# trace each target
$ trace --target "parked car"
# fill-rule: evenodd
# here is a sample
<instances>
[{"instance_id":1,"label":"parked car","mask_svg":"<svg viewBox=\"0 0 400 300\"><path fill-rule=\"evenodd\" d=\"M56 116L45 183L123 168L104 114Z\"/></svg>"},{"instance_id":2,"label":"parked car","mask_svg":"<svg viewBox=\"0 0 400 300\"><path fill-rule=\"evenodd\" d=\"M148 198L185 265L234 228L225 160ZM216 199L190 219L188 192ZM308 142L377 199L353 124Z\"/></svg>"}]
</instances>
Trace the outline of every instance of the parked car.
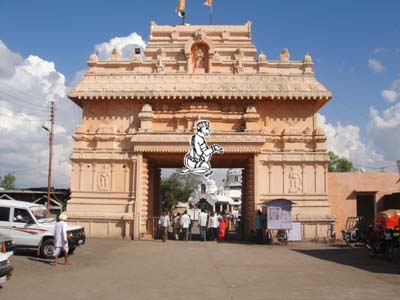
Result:
<instances>
[{"instance_id":1,"label":"parked car","mask_svg":"<svg viewBox=\"0 0 400 300\"><path fill-rule=\"evenodd\" d=\"M4 283L5 282L10 279L11 276L13 271L13 267L10 262L9 258L6 254L2 253L0 253L0 284Z\"/></svg>"},{"instance_id":2,"label":"parked car","mask_svg":"<svg viewBox=\"0 0 400 300\"><path fill-rule=\"evenodd\" d=\"M14 254L15 245L15 241L10 237L6 235L0 234L0 252L5 254L9 257Z\"/></svg>"},{"instance_id":3,"label":"parked car","mask_svg":"<svg viewBox=\"0 0 400 300\"><path fill-rule=\"evenodd\" d=\"M15 242L16 249L21 248L32 248L37 249L37 253L44 258L48 259L53 257L54 245L53 234L56 221L45 206L27 202L12 200L0 200L0 234L9 235ZM69 248L69 252L72 254L77 247L85 243L85 233L83 227L74 225L68 225L67 229L67 233Z\"/></svg>"}]
</instances>

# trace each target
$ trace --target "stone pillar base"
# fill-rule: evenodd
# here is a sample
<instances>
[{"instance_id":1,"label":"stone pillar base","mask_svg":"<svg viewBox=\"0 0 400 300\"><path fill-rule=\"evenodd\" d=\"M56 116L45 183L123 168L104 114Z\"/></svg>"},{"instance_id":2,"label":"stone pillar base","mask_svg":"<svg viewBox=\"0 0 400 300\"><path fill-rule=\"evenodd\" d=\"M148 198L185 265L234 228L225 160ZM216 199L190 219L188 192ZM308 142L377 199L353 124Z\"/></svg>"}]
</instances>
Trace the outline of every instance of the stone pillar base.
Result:
<instances>
[{"instance_id":1,"label":"stone pillar base","mask_svg":"<svg viewBox=\"0 0 400 300\"><path fill-rule=\"evenodd\" d=\"M122 239L134 239L133 232L134 234L134 221L133 216L123 215L109 215L105 214L99 215L91 215L75 213L68 213L68 224L73 224L78 225L84 227L85 231L86 237L107 238Z\"/></svg>"}]
</instances>

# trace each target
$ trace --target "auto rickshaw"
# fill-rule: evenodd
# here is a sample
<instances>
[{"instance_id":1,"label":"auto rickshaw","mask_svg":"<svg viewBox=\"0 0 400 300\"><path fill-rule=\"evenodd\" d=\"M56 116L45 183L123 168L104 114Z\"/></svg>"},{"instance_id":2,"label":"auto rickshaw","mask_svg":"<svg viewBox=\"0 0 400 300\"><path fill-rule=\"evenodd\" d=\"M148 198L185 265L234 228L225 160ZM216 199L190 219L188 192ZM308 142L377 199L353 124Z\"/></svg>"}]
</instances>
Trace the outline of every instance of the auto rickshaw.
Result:
<instances>
[{"instance_id":1,"label":"auto rickshaw","mask_svg":"<svg viewBox=\"0 0 400 300\"><path fill-rule=\"evenodd\" d=\"M375 219L375 230L393 229L391 230L393 230L396 225L399 226L400 224L400 210L396 209L390 209L376 214Z\"/></svg>"},{"instance_id":2,"label":"auto rickshaw","mask_svg":"<svg viewBox=\"0 0 400 300\"><path fill-rule=\"evenodd\" d=\"M376 214L375 218L374 227L370 231L370 237L367 246L370 250L370 256L373 257L378 253L383 253L387 259L391 262L393 257L394 248L400 248L400 210L390 209Z\"/></svg>"}]
</instances>

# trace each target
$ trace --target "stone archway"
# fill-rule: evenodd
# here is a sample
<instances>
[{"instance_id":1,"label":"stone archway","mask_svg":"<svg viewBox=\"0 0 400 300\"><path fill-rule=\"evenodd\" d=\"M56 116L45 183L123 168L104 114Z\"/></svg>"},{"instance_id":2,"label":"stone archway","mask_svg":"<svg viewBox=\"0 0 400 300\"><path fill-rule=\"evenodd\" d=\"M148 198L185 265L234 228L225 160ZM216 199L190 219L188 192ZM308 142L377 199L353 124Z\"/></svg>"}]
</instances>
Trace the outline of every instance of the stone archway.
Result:
<instances>
[{"instance_id":1,"label":"stone archway","mask_svg":"<svg viewBox=\"0 0 400 300\"><path fill-rule=\"evenodd\" d=\"M210 142L220 144L226 151L225 159L212 166L229 166L229 160L236 163L244 157L244 190L247 202L243 204L246 220L245 231L250 232L254 227L254 214L258 204L269 199L290 197L296 203L292 211L294 219L302 223L305 238L325 235L329 224L336 219L331 213L327 195L327 161L324 131L318 127L317 111L331 99L333 95L315 78L311 56L307 54L302 61L291 61L288 49L283 49L279 61L268 60L265 54L257 55L257 49L252 40L251 24L223 26L162 26L152 23L149 41L143 56L137 53L131 61L125 61L115 54L110 61L100 61L94 52L87 61L89 69L80 83L67 96L83 109L83 119L74 132L74 147L72 155L71 199L68 204L69 221L84 225L88 236L145 238L146 234L146 220L149 215L156 216L157 182L157 168L160 163L179 161L174 167L181 167L182 159L188 148L188 140L198 120L209 120L213 126Z\"/></svg>"}]
</instances>

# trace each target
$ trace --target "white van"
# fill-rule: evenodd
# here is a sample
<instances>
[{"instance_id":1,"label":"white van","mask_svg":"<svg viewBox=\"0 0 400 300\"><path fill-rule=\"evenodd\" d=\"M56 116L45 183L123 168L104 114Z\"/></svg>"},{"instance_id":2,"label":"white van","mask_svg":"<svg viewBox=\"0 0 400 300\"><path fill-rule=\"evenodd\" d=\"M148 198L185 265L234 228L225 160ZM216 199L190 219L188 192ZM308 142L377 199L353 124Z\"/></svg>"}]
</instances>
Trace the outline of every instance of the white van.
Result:
<instances>
[{"instance_id":1,"label":"white van","mask_svg":"<svg viewBox=\"0 0 400 300\"><path fill-rule=\"evenodd\" d=\"M53 234L56 221L45 206L27 202L12 200L8 200L0 199L0 233L11 237L15 242L16 248L35 248L42 257L47 259L53 257L54 245ZM76 247L85 243L85 235L83 226L67 226L67 232L69 248L69 252L72 253Z\"/></svg>"},{"instance_id":2,"label":"white van","mask_svg":"<svg viewBox=\"0 0 400 300\"><path fill-rule=\"evenodd\" d=\"M13 267L10 262L9 258L6 254L2 253L0 253L0 284L1 284L5 282L10 279L11 276L13 271ZM1 285L0 286L1 289Z\"/></svg>"}]
</instances>

